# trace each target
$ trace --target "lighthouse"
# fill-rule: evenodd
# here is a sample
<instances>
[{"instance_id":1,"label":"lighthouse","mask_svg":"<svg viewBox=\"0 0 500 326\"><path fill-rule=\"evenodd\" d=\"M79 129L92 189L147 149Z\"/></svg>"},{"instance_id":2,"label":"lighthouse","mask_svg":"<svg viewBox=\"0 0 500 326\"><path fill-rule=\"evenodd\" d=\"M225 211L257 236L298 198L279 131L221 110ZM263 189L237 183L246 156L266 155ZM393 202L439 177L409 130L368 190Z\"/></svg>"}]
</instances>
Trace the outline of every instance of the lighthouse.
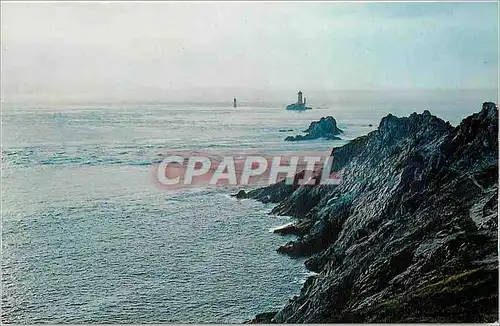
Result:
<instances>
[{"instance_id":1,"label":"lighthouse","mask_svg":"<svg viewBox=\"0 0 500 326\"><path fill-rule=\"evenodd\" d=\"M233 100L233 107L236 108L237 108L237 100L235 97Z\"/></svg>"},{"instance_id":2,"label":"lighthouse","mask_svg":"<svg viewBox=\"0 0 500 326\"><path fill-rule=\"evenodd\" d=\"M301 111L308 110L312 109L310 107L306 107L306 97L303 97L303 95L302 91L299 91L297 94L298 98L296 103L290 104L286 106L286 110Z\"/></svg>"}]
</instances>

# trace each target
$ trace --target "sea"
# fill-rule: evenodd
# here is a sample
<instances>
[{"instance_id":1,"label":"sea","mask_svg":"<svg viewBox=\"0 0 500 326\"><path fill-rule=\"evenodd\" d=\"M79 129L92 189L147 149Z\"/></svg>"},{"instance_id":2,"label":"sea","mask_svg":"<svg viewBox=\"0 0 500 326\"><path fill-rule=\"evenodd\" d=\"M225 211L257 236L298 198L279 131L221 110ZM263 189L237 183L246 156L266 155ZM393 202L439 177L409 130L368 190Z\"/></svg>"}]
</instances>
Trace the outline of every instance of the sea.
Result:
<instances>
[{"instance_id":1,"label":"sea","mask_svg":"<svg viewBox=\"0 0 500 326\"><path fill-rule=\"evenodd\" d=\"M154 164L169 150L201 151L205 150L236 151L251 149L266 153L287 153L303 150L329 150L376 129L382 117L390 113L403 117L426 109L455 125L465 117L480 110L483 98L457 92L455 96L416 96L406 101L380 98L373 100L348 99L311 103L312 110L297 112L283 110L286 103L242 103L236 108L232 108L232 98L225 103L75 104L62 105L2 104L2 274L2 323L242 323L262 312L278 310L300 291L301 286L310 273L304 268L303 259L291 258L277 253L275 249L294 238L271 233L272 229L291 221L290 217L268 215L273 205L247 199L239 200L231 196L237 188L196 188L173 190L158 187L154 179ZM344 133L341 140L318 140L298 142L284 142L286 136L300 134L313 121L328 115L334 116Z\"/></svg>"}]
</instances>

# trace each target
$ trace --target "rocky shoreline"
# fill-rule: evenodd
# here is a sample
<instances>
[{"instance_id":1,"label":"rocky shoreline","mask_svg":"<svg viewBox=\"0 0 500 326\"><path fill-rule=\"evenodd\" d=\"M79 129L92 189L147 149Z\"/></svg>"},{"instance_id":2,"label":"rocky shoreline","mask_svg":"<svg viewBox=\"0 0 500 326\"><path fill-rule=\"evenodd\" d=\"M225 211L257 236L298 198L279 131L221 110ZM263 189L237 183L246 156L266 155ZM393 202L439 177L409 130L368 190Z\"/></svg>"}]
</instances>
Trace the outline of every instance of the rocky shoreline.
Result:
<instances>
[{"instance_id":1,"label":"rocky shoreline","mask_svg":"<svg viewBox=\"0 0 500 326\"><path fill-rule=\"evenodd\" d=\"M305 267L319 274L308 278L299 294L290 300L280 311L259 314L251 323L408 322L498 322L498 110L495 104L486 102L480 112L467 117L456 128L427 111L401 118L389 114L382 119L377 130L332 150L334 172L344 169L341 185L306 187L281 183L248 192L240 192L237 198L249 198L277 204L270 213L295 217L295 223L277 231L286 234L295 234L299 238L276 249L283 254L306 257Z\"/></svg>"}]
</instances>

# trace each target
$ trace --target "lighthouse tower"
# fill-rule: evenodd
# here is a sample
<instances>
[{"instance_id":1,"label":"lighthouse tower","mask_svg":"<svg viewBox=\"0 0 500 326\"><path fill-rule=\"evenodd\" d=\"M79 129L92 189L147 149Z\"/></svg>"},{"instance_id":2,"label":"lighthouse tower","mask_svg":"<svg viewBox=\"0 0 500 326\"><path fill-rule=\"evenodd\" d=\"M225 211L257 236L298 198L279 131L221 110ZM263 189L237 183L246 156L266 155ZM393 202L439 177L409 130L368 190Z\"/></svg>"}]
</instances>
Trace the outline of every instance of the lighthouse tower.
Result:
<instances>
[{"instance_id":1,"label":"lighthouse tower","mask_svg":"<svg viewBox=\"0 0 500 326\"><path fill-rule=\"evenodd\" d=\"M297 103L299 104L303 104L303 99L302 94L303 94L300 90L298 93L298 99Z\"/></svg>"}]
</instances>

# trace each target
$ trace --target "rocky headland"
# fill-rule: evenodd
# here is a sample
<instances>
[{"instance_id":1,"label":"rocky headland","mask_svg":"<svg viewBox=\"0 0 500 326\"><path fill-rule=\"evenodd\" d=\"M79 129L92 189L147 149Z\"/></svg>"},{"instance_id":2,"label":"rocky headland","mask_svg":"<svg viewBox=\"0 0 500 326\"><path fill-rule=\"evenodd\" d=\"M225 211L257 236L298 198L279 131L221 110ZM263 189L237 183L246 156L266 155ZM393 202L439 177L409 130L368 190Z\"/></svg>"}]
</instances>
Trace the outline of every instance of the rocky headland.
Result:
<instances>
[{"instance_id":1,"label":"rocky headland","mask_svg":"<svg viewBox=\"0 0 500 326\"><path fill-rule=\"evenodd\" d=\"M389 114L381 120L378 129L333 150L333 171L344 169L342 182L337 186L309 186L287 185L283 182L248 192L240 192L238 197L278 203L271 213L295 217L295 223L277 232L297 235L298 239L285 244L277 250L283 254L307 257L306 268L319 274L308 278L299 294L290 300L280 311L260 314L251 322L302 323L359 322L498 322L498 110L493 103L484 103L481 111L468 117L455 127L426 111L401 118Z\"/></svg>"},{"instance_id":2,"label":"rocky headland","mask_svg":"<svg viewBox=\"0 0 500 326\"><path fill-rule=\"evenodd\" d=\"M307 134L305 135L289 136L285 138L285 141L292 141L311 140L315 139L324 138L330 140L340 140L338 135L344 132L337 127L337 123L335 119L331 116L326 117L322 117L319 121L313 121L307 129L303 131Z\"/></svg>"}]
</instances>

